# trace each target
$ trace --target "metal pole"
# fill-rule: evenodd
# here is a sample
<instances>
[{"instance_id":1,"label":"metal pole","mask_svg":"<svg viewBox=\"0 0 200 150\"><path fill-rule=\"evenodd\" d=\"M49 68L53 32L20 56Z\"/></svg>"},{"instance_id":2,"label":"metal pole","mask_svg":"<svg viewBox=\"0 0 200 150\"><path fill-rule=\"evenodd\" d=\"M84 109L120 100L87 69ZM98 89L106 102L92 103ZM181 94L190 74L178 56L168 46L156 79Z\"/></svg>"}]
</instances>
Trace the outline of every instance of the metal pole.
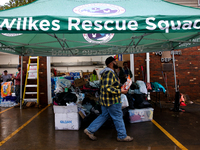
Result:
<instances>
[{"instance_id":1,"label":"metal pole","mask_svg":"<svg viewBox=\"0 0 200 150\"><path fill-rule=\"evenodd\" d=\"M174 73L175 87L175 92L177 92L177 87L176 76L176 72L175 63L174 50L172 52L173 59L173 63Z\"/></svg>"},{"instance_id":2,"label":"metal pole","mask_svg":"<svg viewBox=\"0 0 200 150\"><path fill-rule=\"evenodd\" d=\"M134 68L134 54L130 54L130 69L132 73L133 77L132 75L132 81L135 81Z\"/></svg>"},{"instance_id":3,"label":"metal pole","mask_svg":"<svg viewBox=\"0 0 200 150\"><path fill-rule=\"evenodd\" d=\"M150 83L150 62L149 53L146 53L146 61L147 75L147 83ZM150 92L148 92L148 94L147 99L150 100L151 100L150 96Z\"/></svg>"},{"instance_id":4,"label":"metal pole","mask_svg":"<svg viewBox=\"0 0 200 150\"><path fill-rule=\"evenodd\" d=\"M147 83L150 83L150 62L149 64L150 60L149 57L149 53L146 53L146 61L147 75Z\"/></svg>"},{"instance_id":5,"label":"metal pole","mask_svg":"<svg viewBox=\"0 0 200 150\"><path fill-rule=\"evenodd\" d=\"M180 103L179 101L180 97L180 93L178 88L177 87L176 76L175 61L174 55L174 51L172 51L173 53L172 52L173 56L173 61L174 73L175 87L175 100L174 107L173 111L180 112L183 110L179 109Z\"/></svg>"},{"instance_id":6,"label":"metal pole","mask_svg":"<svg viewBox=\"0 0 200 150\"><path fill-rule=\"evenodd\" d=\"M48 95L48 104L52 104L51 88L51 57L47 56L47 89L48 93L47 91Z\"/></svg>"},{"instance_id":7,"label":"metal pole","mask_svg":"<svg viewBox=\"0 0 200 150\"><path fill-rule=\"evenodd\" d=\"M21 56L21 71L20 84L20 109L22 109L22 89L23 91L22 87L23 73L23 56Z\"/></svg>"}]
</instances>

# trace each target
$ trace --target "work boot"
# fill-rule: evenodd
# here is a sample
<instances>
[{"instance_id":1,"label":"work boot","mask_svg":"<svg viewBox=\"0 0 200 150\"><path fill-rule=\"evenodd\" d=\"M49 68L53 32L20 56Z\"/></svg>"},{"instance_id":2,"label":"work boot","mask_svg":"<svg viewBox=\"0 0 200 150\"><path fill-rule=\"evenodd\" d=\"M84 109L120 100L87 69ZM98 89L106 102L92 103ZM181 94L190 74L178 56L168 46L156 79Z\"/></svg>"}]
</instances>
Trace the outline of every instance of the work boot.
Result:
<instances>
[{"instance_id":1,"label":"work boot","mask_svg":"<svg viewBox=\"0 0 200 150\"><path fill-rule=\"evenodd\" d=\"M133 137L127 136L125 137L127 138L121 139L117 138L117 141L122 142L129 142L133 141Z\"/></svg>"},{"instance_id":2,"label":"work boot","mask_svg":"<svg viewBox=\"0 0 200 150\"><path fill-rule=\"evenodd\" d=\"M94 141L97 140L97 137L93 136L95 135L91 133L86 129L85 128L84 132L90 139Z\"/></svg>"}]
</instances>

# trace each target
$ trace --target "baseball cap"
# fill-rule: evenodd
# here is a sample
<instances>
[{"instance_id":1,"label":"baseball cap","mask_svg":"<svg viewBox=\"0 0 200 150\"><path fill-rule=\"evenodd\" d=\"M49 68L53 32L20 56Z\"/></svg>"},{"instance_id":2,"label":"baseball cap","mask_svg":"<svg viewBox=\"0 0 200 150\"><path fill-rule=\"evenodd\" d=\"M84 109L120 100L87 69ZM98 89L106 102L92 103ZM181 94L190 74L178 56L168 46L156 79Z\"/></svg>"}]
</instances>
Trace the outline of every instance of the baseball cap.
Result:
<instances>
[{"instance_id":1,"label":"baseball cap","mask_svg":"<svg viewBox=\"0 0 200 150\"><path fill-rule=\"evenodd\" d=\"M111 62L115 60L112 56L111 56L107 58L105 62L106 65L108 66Z\"/></svg>"},{"instance_id":2,"label":"baseball cap","mask_svg":"<svg viewBox=\"0 0 200 150\"><path fill-rule=\"evenodd\" d=\"M21 67L21 65L18 65L17 68Z\"/></svg>"}]
</instances>

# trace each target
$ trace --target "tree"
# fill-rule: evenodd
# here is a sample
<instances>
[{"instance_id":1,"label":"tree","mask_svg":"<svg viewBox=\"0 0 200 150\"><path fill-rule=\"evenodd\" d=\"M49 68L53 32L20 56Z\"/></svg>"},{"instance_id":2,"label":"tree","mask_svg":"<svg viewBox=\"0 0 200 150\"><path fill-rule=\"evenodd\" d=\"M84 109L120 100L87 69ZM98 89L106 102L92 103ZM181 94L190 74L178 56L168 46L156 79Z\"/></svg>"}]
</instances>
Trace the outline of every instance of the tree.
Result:
<instances>
[{"instance_id":1,"label":"tree","mask_svg":"<svg viewBox=\"0 0 200 150\"><path fill-rule=\"evenodd\" d=\"M22 6L33 2L36 0L11 0L3 6L0 5L0 10L4 10L17 7Z\"/></svg>"}]
</instances>

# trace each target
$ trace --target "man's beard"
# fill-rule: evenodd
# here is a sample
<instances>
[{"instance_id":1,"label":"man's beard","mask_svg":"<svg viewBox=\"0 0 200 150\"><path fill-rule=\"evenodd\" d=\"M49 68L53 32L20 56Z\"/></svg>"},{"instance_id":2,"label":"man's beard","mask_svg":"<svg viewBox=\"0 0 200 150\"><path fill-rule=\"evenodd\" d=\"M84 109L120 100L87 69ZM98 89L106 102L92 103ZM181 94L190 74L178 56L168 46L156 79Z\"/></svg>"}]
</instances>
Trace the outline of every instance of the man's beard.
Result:
<instances>
[{"instance_id":1,"label":"man's beard","mask_svg":"<svg viewBox=\"0 0 200 150\"><path fill-rule=\"evenodd\" d=\"M114 64L113 63L113 68L116 69L118 69L118 65Z\"/></svg>"}]
</instances>

